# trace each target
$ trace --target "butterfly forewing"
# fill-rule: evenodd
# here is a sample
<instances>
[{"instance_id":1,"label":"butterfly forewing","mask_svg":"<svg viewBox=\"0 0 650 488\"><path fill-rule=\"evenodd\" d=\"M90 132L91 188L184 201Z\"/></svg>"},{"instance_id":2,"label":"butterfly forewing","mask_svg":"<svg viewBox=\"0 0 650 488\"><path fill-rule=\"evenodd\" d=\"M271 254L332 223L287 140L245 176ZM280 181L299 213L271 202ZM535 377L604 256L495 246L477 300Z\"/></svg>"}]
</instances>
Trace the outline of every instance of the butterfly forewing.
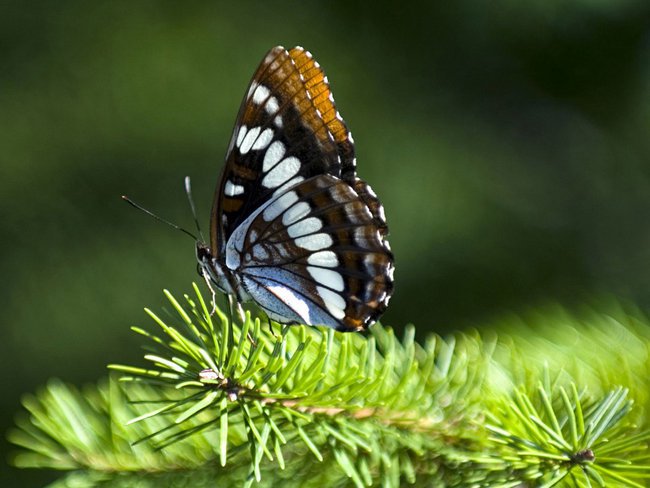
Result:
<instances>
[{"instance_id":1,"label":"butterfly forewing","mask_svg":"<svg viewBox=\"0 0 650 488\"><path fill-rule=\"evenodd\" d=\"M393 290L393 256L386 240L387 230L383 207L370 187L355 175L356 160L352 137L336 108L326 76L310 53L299 47L288 50L277 46L266 55L253 77L241 106L226 157L226 162L215 196L211 224L211 249L199 247L202 273L224 291L235 295L239 301L254 300L271 318L280 322L325 325L344 331L363 330L373 323L385 310Z\"/></svg>"},{"instance_id":2,"label":"butterfly forewing","mask_svg":"<svg viewBox=\"0 0 650 488\"><path fill-rule=\"evenodd\" d=\"M298 47L289 51L277 46L267 54L253 77L243 100L226 156L226 164L215 197L212 219L211 240L212 248L223 252L225 243L238 225L283 186L290 185L319 174L330 174L350 181L354 180L354 148L349 132L335 106L326 76L308 51Z\"/></svg>"}]
</instances>

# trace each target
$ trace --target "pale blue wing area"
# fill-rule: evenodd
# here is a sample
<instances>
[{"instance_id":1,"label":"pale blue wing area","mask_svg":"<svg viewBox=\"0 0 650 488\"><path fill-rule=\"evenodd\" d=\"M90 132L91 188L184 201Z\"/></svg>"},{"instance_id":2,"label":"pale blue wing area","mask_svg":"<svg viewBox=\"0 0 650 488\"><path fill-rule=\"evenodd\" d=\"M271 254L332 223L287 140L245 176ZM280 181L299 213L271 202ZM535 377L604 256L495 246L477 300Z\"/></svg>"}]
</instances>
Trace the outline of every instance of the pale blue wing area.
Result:
<instances>
[{"instance_id":1,"label":"pale blue wing area","mask_svg":"<svg viewBox=\"0 0 650 488\"><path fill-rule=\"evenodd\" d=\"M247 268L240 278L250 297L268 314L270 318L282 323L295 323L311 325L322 325L338 329L343 325L323 309L321 305L314 300L309 298L309 294L304 292L305 288L301 285L303 280L297 279L293 273L278 268L268 267Z\"/></svg>"}]
</instances>

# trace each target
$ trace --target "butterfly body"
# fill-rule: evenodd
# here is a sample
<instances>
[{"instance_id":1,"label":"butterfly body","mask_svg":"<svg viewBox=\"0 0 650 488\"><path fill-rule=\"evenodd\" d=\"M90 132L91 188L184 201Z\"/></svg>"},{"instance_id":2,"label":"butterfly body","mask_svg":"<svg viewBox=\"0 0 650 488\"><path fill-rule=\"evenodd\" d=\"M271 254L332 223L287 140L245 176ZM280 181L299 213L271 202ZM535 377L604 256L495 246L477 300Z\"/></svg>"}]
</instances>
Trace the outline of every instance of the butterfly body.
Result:
<instances>
[{"instance_id":1,"label":"butterfly body","mask_svg":"<svg viewBox=\"0 0 650 488\"><path fill-rule=\"evenodd\" d=\"M298 47L289 51L277 46L267 54L254 76L244 98L230 142L212 210L210 248L201 243L196 245L200 273L220 290L241 302L253 301L275 321L292 324L325 325L343 331L364 330L384 312L393 289L393 256L386 240L387 229L383 208L371 188L356 176L353 139L335 106L325 74L308 52Z\"/></svg>"}]
</instances>

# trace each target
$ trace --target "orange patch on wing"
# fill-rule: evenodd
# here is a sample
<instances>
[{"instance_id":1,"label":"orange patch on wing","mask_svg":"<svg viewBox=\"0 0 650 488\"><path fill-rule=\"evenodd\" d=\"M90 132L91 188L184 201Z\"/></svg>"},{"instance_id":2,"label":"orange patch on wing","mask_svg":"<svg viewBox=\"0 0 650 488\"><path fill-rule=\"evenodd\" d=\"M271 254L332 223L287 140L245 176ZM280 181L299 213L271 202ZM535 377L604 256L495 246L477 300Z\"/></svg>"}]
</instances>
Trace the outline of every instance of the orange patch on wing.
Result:
<instances>
[{"instance_id":1,"label":"orange patch on wing","mask_svg":"<svg viewBox=\"0 0 650 488\"><path fill-rule=\"evenodd\" d=\"M322 119L337 142L345 142L348 138L348 131L345 125L337 116L337 110L331 98L331 91L323 71L316 63L314 59L303 48L292 48L289 53L300 73L304 79L305 87L315 108L319 111Z\"/></svg>"}]
</instances>

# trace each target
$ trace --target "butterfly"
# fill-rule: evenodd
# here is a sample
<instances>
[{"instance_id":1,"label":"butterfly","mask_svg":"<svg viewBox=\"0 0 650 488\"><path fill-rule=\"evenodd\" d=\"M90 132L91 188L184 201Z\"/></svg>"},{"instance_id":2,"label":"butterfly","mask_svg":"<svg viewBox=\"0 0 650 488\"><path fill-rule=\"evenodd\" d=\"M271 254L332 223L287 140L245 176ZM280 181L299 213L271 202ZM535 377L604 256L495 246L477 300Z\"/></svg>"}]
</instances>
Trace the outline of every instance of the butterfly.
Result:
<instances>
[{"instance_id":1,"label":"butterfly","mask_svg":"<svg viewBox=\"0 0 650 488\"><path fill-rule=\"evenodd\" d=\"M279 45L266 54L250 82L239 111L215 194L210 223L210 245L197 241L196 252L199 272L210 286L214 286L234 300L241 313L241 303L253 301L273 320L285 324L325 325L340 331L362 331L374 323L385 310L393 291L394 258L386 238L388 231L383 207L370 186L356 175L354 139L336 108L327 77L309 52L300 47L287 50Z\"/></svg>"}]
</instances>

